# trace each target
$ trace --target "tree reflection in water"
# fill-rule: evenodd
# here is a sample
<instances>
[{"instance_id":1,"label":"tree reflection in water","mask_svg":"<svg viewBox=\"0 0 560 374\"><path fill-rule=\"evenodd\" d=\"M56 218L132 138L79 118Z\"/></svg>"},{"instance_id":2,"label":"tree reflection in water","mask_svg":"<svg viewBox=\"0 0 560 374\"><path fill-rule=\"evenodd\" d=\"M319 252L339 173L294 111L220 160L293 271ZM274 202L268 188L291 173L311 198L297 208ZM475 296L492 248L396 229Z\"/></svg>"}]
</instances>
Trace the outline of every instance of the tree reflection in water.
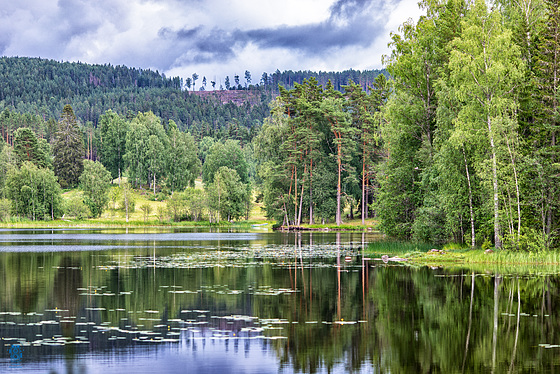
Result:
<instances>
[{"instance_id":1,"label":"tree reflection in water","mask_svg":"<svg viewBox=\"0 0 560 374\"><path fill-rule=\"evenodd\" d=\"M221 365L257 365L264 361L271 371L321 372L325 371L415 373L440 372L551 372L560 368L558 325L560 317L553 312L559 300L559 276L483 272L470 270L446 270L383 263L369 259L362 250L367 238L361 235L351 243L337 234L331 244L306 234L299 234L274 244L267 244L258 248L281 246L288 255L263 257L255 250L232 260L231 243L191 262L184 262L187 251L180 248L166 249L151 241L143 248L95 252L47 253L0 253L0 276L4 286L0 291L0 331L5 347L13 341L26 344L24 362L30 365L64 357L71 361L88 356L95 366L96 353L103 352L103 360L125 365L148 356L163 365L174 365L171 357L185 357L200 371L225 370ZM309 251L333 244L331 254L324 258L309 256ZM9 357L5 348L1 354L1 365L7 365ZM185 368L183 360L168 370ZM149 352L160 352L155 358Z\"/></svg>"}]
</instances>

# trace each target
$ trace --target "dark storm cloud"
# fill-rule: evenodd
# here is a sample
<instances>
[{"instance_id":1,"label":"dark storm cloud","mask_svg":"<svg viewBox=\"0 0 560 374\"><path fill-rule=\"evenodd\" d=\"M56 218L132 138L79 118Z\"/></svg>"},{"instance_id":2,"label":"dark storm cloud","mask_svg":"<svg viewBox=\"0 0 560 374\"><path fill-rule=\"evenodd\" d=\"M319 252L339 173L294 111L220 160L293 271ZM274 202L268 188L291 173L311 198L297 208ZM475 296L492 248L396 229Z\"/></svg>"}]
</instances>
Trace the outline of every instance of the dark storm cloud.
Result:
<instances>
[{"instance_id":1,"label":"dark storm cloud","mask_svg":"<svg viewBox=\"0 0 560 374\"><path fill-rule=\"evenodd\" d=\"M367 47L375 41L377 35L383 30L384 26L379 16L382 10L383 2L367 0L339 0L330 7L331 14L328 19L320 23L297 26L285 26L274 28L269 28L247 31L247 35L250 40L261 47L271 48L275 47L299 49L303 52L313 55L320 55L328 52L334 48L341 48L351 46Z\"/></svg>"},{"instance_id":2,"label":"dark storm cloud","mask_svg":"<svg viewBox=\"0 0 560 374\"><path fill-rule=\"evenodd\" d=\"M205 63L214 61L228 61L236 55L235 51L245 46L248 39L244 33L238 30L228 31L218 28L208 29L202 26L198 26L194 28L187 28L175 31L165 28L161 29L158 34L162 38L175 43L180 46L184 53L178 57L173 65L178 66L189 63Z\"/></svg>"},{"instance_id":3,"label":"dark storm cloud","mask_svg":"<svg viewBox=\"0 0 560 374\"><path fill-rule=\"evenodd\" d=\"M338 49L346 47L367 47L372 45L385 26L382 20L384 2L368 0L338 0L331 6L329 17L321 22L295 26L282 26L245 30L237 29L229 31L218 28L208 29L203 26L173 31L169 29L161 29L159 35L165 39L172 39L182 45L184 53L174 62L176 66L187 63L203 63L217 60L227 62L236 56L236 52L251 43L263 49L272 48L282 48L299 51L305 55L314 56L321 56L326 55L334 49Z\"/></svg>"}]
</instances>

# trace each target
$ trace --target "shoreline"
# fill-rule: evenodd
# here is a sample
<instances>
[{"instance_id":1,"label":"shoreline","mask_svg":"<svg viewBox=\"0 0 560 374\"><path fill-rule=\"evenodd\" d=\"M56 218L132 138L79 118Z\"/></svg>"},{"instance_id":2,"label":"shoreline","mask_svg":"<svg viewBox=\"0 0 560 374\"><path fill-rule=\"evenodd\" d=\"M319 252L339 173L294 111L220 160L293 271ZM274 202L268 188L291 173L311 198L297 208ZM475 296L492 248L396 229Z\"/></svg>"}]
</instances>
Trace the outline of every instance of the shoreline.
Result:
<instances>
[{"instance_id":1,"label":"shoreline","mask_svg":"<svg viewBox=\"0 0 560 374\"><path fill-rule=\"evenodd\" d=\"M420 252L416 251L407 253L389 252L383 254L379 251L368 251L368 257L375 261L374 264L389 264L402 265L414 267L421 266L428 266L435 269L440 268L451 268L474 269L478 270L482 272L487 270L507 272L539 271L545 268L550 270L554 270L554 273L560 273L560 251L552 251L554 250L535 252L509 251L501 250L488 253L481 249L451 249L447 250L439 250L424 252ZM389 256L388 262L382 260L382 256Z\"/></svg>"}]
</instances>

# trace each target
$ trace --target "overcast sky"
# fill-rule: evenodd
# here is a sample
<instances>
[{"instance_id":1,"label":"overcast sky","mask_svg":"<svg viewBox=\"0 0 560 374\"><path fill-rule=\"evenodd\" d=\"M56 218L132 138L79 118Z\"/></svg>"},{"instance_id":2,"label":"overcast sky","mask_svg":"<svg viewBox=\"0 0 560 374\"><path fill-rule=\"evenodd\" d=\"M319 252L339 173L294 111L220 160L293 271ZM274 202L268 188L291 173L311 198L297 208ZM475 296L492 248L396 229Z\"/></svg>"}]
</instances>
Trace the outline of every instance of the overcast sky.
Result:
<instances>
[{"instance_id":1,"label":"overcast sky","mask_svg":"<svg viewBox=\"0 0 560 374\"><path fill-rule=\"evenodd\" d=\"M381 56L390 52L387 46L392 31L409 18L417 20L421 13L415 0L150 0L1 0L0 5L0 54L6 56L24 56L102 64L106 63L158 70L169 76L190 77L194 72L203 77L223 84L226 74L232 79L238 73L243 81L245 69L251 71L253 83L257 83L263 72L273 73L276 69L289 70L338 71L348 69L378 69L382 67Z\"/></svg>"}]
</instances>

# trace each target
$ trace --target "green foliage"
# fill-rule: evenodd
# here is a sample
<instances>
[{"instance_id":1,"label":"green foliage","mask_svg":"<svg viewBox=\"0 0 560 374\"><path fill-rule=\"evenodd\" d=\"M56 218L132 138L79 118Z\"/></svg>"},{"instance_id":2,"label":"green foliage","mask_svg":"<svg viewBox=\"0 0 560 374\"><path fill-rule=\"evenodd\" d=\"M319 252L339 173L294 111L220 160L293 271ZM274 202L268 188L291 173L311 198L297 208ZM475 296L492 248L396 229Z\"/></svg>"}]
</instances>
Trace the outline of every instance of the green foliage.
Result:
<instances>
[{"instance_id":1,"label":"green foliage","mask_svg":"<svg viewBox=\"0 0 560 374\"><path fill-rule=\"evenodd\" d=\"M441 244L445 243L448 240L449 236L445 229L445 216L442 210L432 206L427 207L422 207L416 210L416 216L411 228L412 234L412 238L416 241L428 243Z\"/></svg>"},{"instance_id":2,"label":"green foliage","mask_svg":"<svg viewBox=\"0 0 560 374\"><path fill-rule=\"evenodd\" d=\"M226 167L230 169L235 170L242 183L248 183L248 176L247 163L238 141L232 140L227 140L225 143L217 142L212 145L202 168L202 176L203 182L207 185L213 183L217 171L222 167Z\"/></svg>"},{"instance_id":3,"label":"green foliage","mask_svg":"<svg viewBox=\"0 0 560 374\"><path fill-rule=\"evenodd\" d=\"M93 216L91 211L87 205L84 202L82 197L78 195L72 197L69 199L65 199L63 205L64 217L71 217L80 220L88 218Z\"/></svg>"},{"instance_id":4,"label":"green foliage","mask_svg":"<svg viewBox=\"0 0 560 374\"><path fill-rule=\"evenodd\" d=\"M0 199L0 221L5 222L10 216L11 205L11 201L8 199L4 198Z\"/></svg>"},{"instance_id":5,"label":"green foliage","mask_svg":"<svg viewBox=\"0 0 560 374\"><path fill-rule=\"evenodd\" d=\"M131 187L129 183L122 182L120 187L118 188L120 192L119 193L120 198L119 204L119 208L124 211L127 215L127 223L128 221L128 215L132 214L135 210L136 205L136 201Z\"/></svg>"},{"instance_id":6,"label":"green foliage","mask_svg":"<svg viewBox=\"0 0 560 374\"><path fill-rule=\"evenodd\" d=\"M447 0L443 2L421 2L427 14L416 23L408 21L393 35L392 52L385 60L392 77L392 91L382 111L380 139L385 155L377 170L378 189L374 205L382 231L393 236L438 242L468 242L472 248L484 238L494 237L493 244L487 241L483 246L500 248L503 239L505 249L549 248L556 238L558 209L557 167L551 165L558 163L557 130L557 99L554 73L558 68L551 57L556 49L550 41L558 40L557 1L515 3L507 0L491 8L483 0L470 3L457 0Z\"/></svg>"},{"instance_id":7,"label":"green foliage","mask_svg":"<svg viewBox=\"0 0 560 374\"><path fill-rule=\"evenodd\" d=\"M353 212L356 206L361 206L365 217L368 204L365 200L371 198L371 184L375 177L373 166L376 151L379 146L379 137L375 115L387 96L384 80L380 78L369 96L361 86L350 81L343 94L335 90L331 82L322 87L316 79L312 78L295 85L293 90L281 88L279 97L271 106L271 116L266 119L260 132L254 140L255 156L259 162L257 173L262 186L263 200L267 216L282 221L284 225L292 224L299 225L306 217L311 224L315 219L328 220L334 216L340 226L345 207Z\"/></svg>"},{"instance_id":8,"label":"green foliage","mask_svg":"<svg viewBox=\"0 0 560 374\"><path fill-rule=\"evenodd\" d=\"M129 122L111 110L108 110L100 117L98 127L99 135L100 139L98 149L100 159L103 164L111 173L113 180L122 175L125 169L124 160L126 141L126 135L129 129Z\"/></svg>"},{"instance_id":9,"label":"green foliage","mask_svg":"<svg viewBox=\"0 0 560 374\"><path fill-rule=\"evenodd\" d=\"M197 155L197 146L195 142L194 137L189 134L178 131L176 127L172 127L170 122L169 139L169 147L167 153L168 160L166 173L168 176L168 185L172 191L185 189L187 187L194 187L195 180L199 175L201 171L201 163Z\"/></svg>"},{"instance_id":10,"label":"green foliage","mask_svg":"<svg viewBox=\"0 0 560 374\"><path fill-rule=\"evenodd\" d=\"M208 194L209 208L217 213L216 221L227 219L228 221L235 220L247 215L249 208L249 204L251 196L249 186L243 183L236 170L221 166L215 174L212 182L207 186Z\"/></svg>"},{"instance_id":11,"label":"green foliage","mask_svg":"<svg viewBox=\"0 0 560 374\"><path fill-rule=\"evenodd\" d=\"M372 253L380 255L397 256L402 256L406 254L419 253L424 253L434 248L438 249L439 247L433 243L421 242L416 242L392 240L381 240L377 241L374 241L368 244L368 251Z\"/></svg>"},{"instance_id":12,"label":"green foliage","mask_svg":"<svg viewBox=\"0 0 560 374\"><path fill-rule=\"evenodd\" d=\"M3 197L5 194L5 190L6 178L8 170L12 168L17 168L17 157L12 147L5 145L0 153L0 191Z\"/></svg>"},{"instance_id":13,"label":"green foliage","mask_svg":"<svg viewBox=\"0 0 560 374\"><path fill-rule=\"evenodd\" d=\"M150 204L146 203L140 206L140 210L143 212L144 222L147 222L149 216L152 211L152 208Z\"/></svg>"},{"instance_id":14,"label":"green foliage","mask_svg":"<svg viewBox=\"0 0 560 374\"><path fill-rule=\"evenodd\" d=\"M147 157L146 153L149 134L147 127L141 122L133 120L130 125L129 130L126 135L126 152L124 156L124 159L127 166L129 180L134 182L136 186L140 183L146 182L148 178L147 167Z\"/></svg>"},{"instance_id":15,"label":"green foliage","mask_svg":"<svg viewBox=\"0 0 560 374\"><path fill-rule=\"evenodd\" d=\"M185 202L185 207L190 220L195 221L195 222L201 220L208 208L208 197L206 191L207 190L191 188L187 188L183 194Z\"/></svg>"},{"instance_id":16,"label":"green foliage","mask_svg":"<svg viewBox=\"0 0 560 374\"><path fill-rule=\"evenodd\" d=\"M49 155L44 153L45 147L40 144L35 133L29 128L18 128L14 134L14 147L13 149L16 156L16 161L18 166L27 161L33 163L38 167L43 168L48 166L48 159Z\"/></svg>"},{"instance_id":17,"label":"green foliage","mask_svg":"<svg viewBox=\"0 0 560 374\"><path fill-rule=\"evenodd\" d=\"M39 168L33 163L28 161L24 161L19 169L15 168L9 168L6 179L6 197L12 201L12 211L14 215L34 220L40 220L53 219L60 216L62 209L61 189L53 172L49 169Z\"/></svg>"},{"instance_id":18,"label":"green foliage","mask_svg":"<svg viewBox=\"0 0 560 374\"><path fill-rule=\"evenodd\" d=\"M117 187L119 186L115 186L110 188L108 192L109 202L110 203L109 208L114 211L118 209L117 203L118 204L122 198L123 193L122 188Z\"/></svg>"},{"instance_id":19,"label":"green foliage","mask_svg":"<svg viewBox=\"0 0 560 374\"><path fill-rule=\"evenodd\" d=\"M492 248L492 242L487 238L485 238L483 244L482 242L481 248L482 250L486 250Z\"/></svg>"},{"instance_id":20,"label":"green foliage","mask_svg":"<svg viewBox=\"0 0 560 374\"><path fill-rule=\"evenodd\" d=\"M181 221L184 217L186 213L186 202L183 193L174 193L172 197L167 200L167 211L170 217L176 222Z\"/></svg>"},{"instance_id":21,"label":"green foliage","mask_svg":"<svg viewBox=\"0 0 560 374\"><path fill-rule=\"evenodd\" d=\"M70 105L66 105L63 110L53 146L53 163L55 173L58 177L62 187L72 187L77 185L81 174L83 170L83 160L85 154L82 135L72 108Z\"/></svg>"},{"instance_id":22,"label":"green foliage","mask_svg":"<svg viewBox=\"0 0 560 374\"><path fill-rule=\"evenodd\" d=\"M100 217L105 207L109 201L109 196L108 192L110 187L111 176L110 172L99 162L97 161L83 160L83 172L79 179L80 187L84 192L84 200L94 217Z\"/></svg>"}]
</instances>

